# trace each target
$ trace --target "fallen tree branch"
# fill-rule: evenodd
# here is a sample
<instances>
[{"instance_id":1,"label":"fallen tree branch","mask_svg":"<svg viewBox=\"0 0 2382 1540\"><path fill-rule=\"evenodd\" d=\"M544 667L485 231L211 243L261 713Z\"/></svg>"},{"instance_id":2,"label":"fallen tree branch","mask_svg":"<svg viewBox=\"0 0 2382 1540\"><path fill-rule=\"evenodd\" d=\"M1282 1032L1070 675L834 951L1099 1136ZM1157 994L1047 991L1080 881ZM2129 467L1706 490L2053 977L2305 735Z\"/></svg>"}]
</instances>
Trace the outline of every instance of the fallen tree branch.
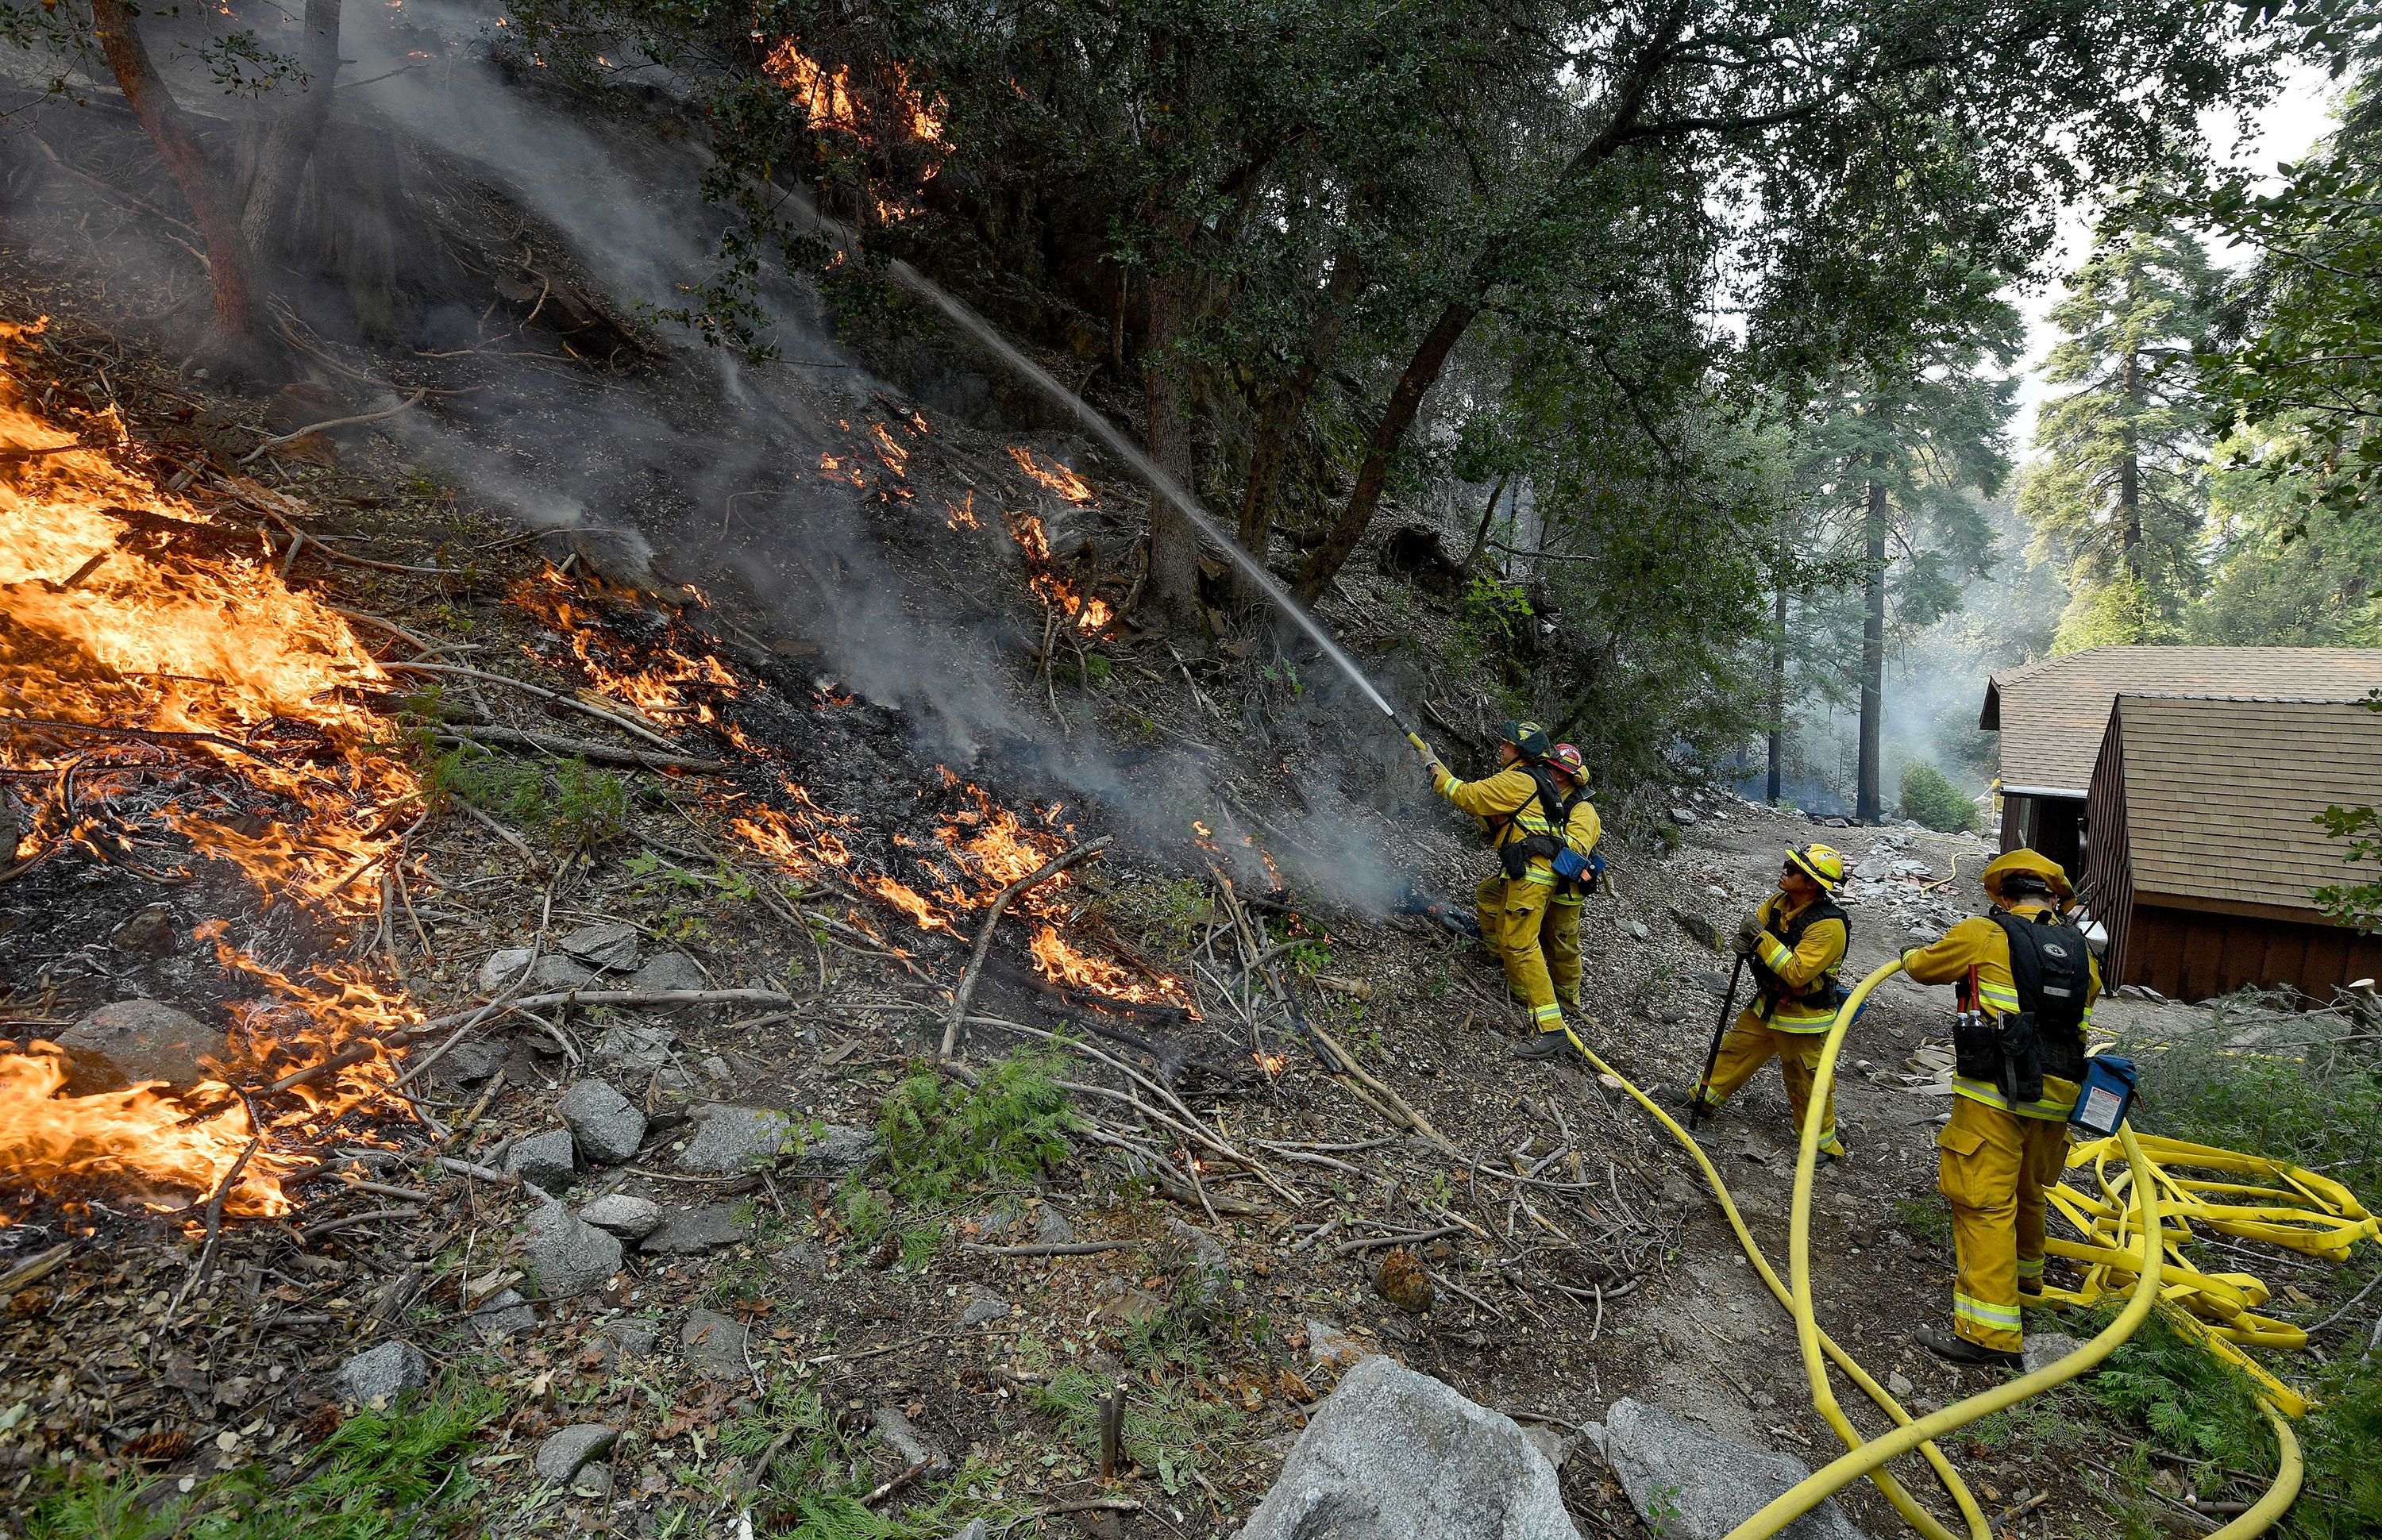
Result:
<instances>
[{"instance_id":1,"label":"fallen tree branch","mask_svg":"<svg viewBox=\"0 0 2382 1540\"><path fill-rule=\"evenodd\" d=\"M1334 1248L1334 1255L1344 1257L1374 1248L1417 1244L1451 1236L1467 1233L1467 1228L1460 1225L1445 1225L1430 1230L1406 1233L1359 1240L1343 1243Z\"/></svg>"},{"instance_id":2,"label":"fallen tree branch","mask_svg":"<svg viewBox=\"0 0 2382 1540\"><path fill-rule=\"evenodd\" d=\"M968 960L955 990L940 1044L939 1057L948 1060L955 1057L967 1011L986 961L996 927L1012 901L1025 891L1047 880L1081 861L1106 849L1113 843L1112 837L1102 836L1052 860L1035 872L1004 886L994 898L978 932Z\"/></svg>"},{"instance_id":3,"label":"fallen tree branch","mask_svg":"<svg viewBox=\"0 0 2382 1540\"><path fill-rule=\"evenodd\" d=\"M1136 1243L1129 1241L1108 1241L1089 1242L1057 1243L1032 1243L1008 1246L963 1241L961 1249L964 1252L985 1254L1016 1257L1033 1257L1086 1255L1129 1248Z\"/></svg>"},{"instance_id":4,"label":"fallen tree branch","mask_svg":"<svg viewBox=\"0 0 2382 1540\"><path fill-rule=\"evenodd\" d=\"M678 745L641 725L578 698L497 673L451 664L383 663L384 670L455 676L504 686L564 707L619 728L669 753L678 753Z\"/></svg>"},{"instance_id":5,"label":"fallen tree branch","mask_svg":"<svg viewBox=\"0 0 2382 1540\"><path fill-rule=\"evenodd\" d=\"M73 1242L60 1243L0 1275L0 1303L4 1303L20 1290L34 1284L64 1265L73 1252Z\"/></svg>"},{"instance_id":6,"label":"fallen tree branch","mask_svg":"<svg viewBox=\"0 0 2382 1540\"><path fill-rule=\"evenodd\" d=\"M437 739L441 744L490 743L532 748L557 757L575 757L591 762L650 768L665 768L718 773L729 768L721 761L631 749L494 726L473 726L466 729L451 727L438 733Z\"/></svg>"},{"instance_id":7,"label":"fallen tree branch","mask_svg":"<svg viewBox=\"0 0 2382 1540\"><path fill-rule=\"evenodd\" d=\"M0 731L15 727L151 741L204 741L234 750L268 764L276 764L269 756L237 741L211 733L123 727L37 717L0 715Z\"/></svg>"},{"instance_id":8,"label":"fallen tree branch","mask_svg":"<svg viewBox=\"0 0 2382 1540\"><path fill-rule=\"evenodd\" d=\"M394 407L367 413L350 415L316 422L279 435L264 439L237 463L243 465L251 463L275 446L294 441L309 434L330 429L370 422L392 417L419 404L429 394L426 387L415 391L411 397Z\"/></svg>"}]
</instances>

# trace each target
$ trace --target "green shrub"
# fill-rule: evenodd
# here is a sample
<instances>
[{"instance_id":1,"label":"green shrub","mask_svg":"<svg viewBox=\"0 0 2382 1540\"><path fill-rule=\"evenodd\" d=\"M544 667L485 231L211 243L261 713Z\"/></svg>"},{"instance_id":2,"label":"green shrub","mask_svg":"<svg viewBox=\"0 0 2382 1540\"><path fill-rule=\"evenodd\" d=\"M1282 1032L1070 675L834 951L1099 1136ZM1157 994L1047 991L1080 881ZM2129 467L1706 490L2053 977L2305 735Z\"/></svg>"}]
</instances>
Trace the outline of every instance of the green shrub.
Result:
<instances>
[{"instance_id":1,"label":"green shrub","mask_svg":"<svg viewBox=\"0 0 2382 1540\"><path fill-rule=\"evenodd\" d=\"M1522 586L1500 582L1485 575L1475 575L1462 601L1455 632L1465 650L1475 655L1493 656L1509 651L1535 614Z\"/></svg>"},{"instance_id":2,"label":"green shrub","mask_svg":"<svg viewBox=\"0 0 2382 1540\"><path fill-rule=\"evenodd\" d=\"M1055 1056L1020 1052L991 1067L977 1086L968 1087L930 1069L908 1076L884 1099L878 1115L894 1197L907 1205L948 1204L966 1190L989 1182L1025 1183L1069 1152L1065 1135L1074 1121L1067 1095L1059 1084L1064 1066Z\"/></svg>"},{"instance_id":3,"label":"green shrub","mask_svg":"<svg viewBox=\"0 0 2382 1540\"><path fill-rule=\"evenodd\" d=\"M210 1479L190 1494L152 1503L151 1480L85 1475L61 1487L36 1508L25 1531L29 1540L383 1540L447 1534L450 1523L469 1518L483 1485L461 1464L481 1430L503 1411L502 1395L491 1387L479 1386L449 1394L417 1398L389 1412L362 1412L345 1422L304 1463L311 1475L293 1485L276 1483L263 1465L239 1467Z\"/></svg>"},{"instance_id":4,"label":"green shrub","mask_svg":"<svg viewBox=\"0 0 2382 1540\"><path fill-rule=\"evenodd\" d=\"M1927 763L1912 762L1902 773L1899 790L1902 815L1940 832L1964 832L1974 826L1978 817L1976 806L1944 775Z\"/></svg>"}]
</instances>

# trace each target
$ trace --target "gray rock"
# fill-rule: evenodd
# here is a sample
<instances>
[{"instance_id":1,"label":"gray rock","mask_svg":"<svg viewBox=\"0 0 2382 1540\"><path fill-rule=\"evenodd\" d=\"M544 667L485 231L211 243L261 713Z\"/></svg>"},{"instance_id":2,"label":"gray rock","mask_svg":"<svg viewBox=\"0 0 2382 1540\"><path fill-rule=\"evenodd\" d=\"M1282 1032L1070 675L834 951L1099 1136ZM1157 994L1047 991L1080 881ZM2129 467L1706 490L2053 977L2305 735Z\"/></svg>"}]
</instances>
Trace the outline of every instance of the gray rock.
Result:
<instances>
[{"instance_id":1,"label":"gray rock","mask_svg":"<svg viewBox=\"0 0 2382 1540\"><path fill-rule=\"evenodd\" d=\"M513 983L533 959L534 954L530 948L502 948L494 952L481 966L476 980L480 992L488 995L497 994Z\"/></svg>"},{"instance_id":2,"label":"gray rock","mask_svg":"<svg viewBox=\"0 0 2382 1540\"><path fill-rule=\"evenodd\" d=\"M737 1070L727 1057L718 1055L711 1055L703 1059L700 1067L706 1075L716 1082L725 1085L734 1082L737 1077Z\"/></svg>"},{"instance_id":3,"label":"gray rock","mask_svg":"<svg viewBox=\"0 0 2382 1540\"><path fill-rule=\"evenodd\" d=\"M1683 829L1695 826L1700 821L1699 815L1692 810L1680 806L1675 806L1668 810L1670 821Z\"/></svg>"},{"instance_id":4,"label":"gray rock","mask_svg":"<svg viewBox=\"0 0 2382 1540\"><path fill-rule=\"evenodd\" d=\"M1721 1540L1747 1518L1811 1473L1802 1462L1789 1456L1725 1438L1656 1408L1626 1398L1610 1407L1603 1424L1602 1448L1608 1462L1641 1518L1667 1540ZM1860 1540L1860 1533L1830 1498L1779 1533L1783 1540Z\"/></svg>"},{"instance_id":5,"label":"gray rock","mask_svg":"<svg viewBox=\"0 0 2382 1540\"><path fill-rule=\"evenodd\" d=\"M1075 1243L1076 1235L1064 1214L1045 1204L1038 1211L1036 1217L1035 1243L1048 1245L1061 1245Z\"/></svg>"},{"instance_id":6,"label":"gray rock","mask_svg":"<svg viewBox=\"0 0 2382 1540\"><path fill-rule=\"evenodd\" d=\"M2028 1335L2023 1343L2022 1355L2025 1373L2031 1373L2079 1351L2086 1344L2069 1334L2047 1332Z\"/></svg>"},{"instance_id":7,"label":"gray rock","mask_svg":"<svg viewBox=\"0 0 2382 1540\"><path fill-rule=\"evenodd\" d=\"M546 1436L539 1445L534 1458L534 1467L540 1479L557 1483L569 1483L585 1465L608 1454L619 1441L620 1431L605 1424L569 1425Z\"/></svg>"},{"instance_id":8,"label":"gray rock","mask_svg":"<svg viewBox=\"0 0 2382 1540\"><path fill-rule=\"evenodd\" d=\"M657 1111L671 1111L688 1108L697 1100L699 1087L694 1074L679 1065L669 1063L655 1070L649 1082L646 1105Z\"/></svg>"},{"instance_id":9,"label":"gray rock","mask_svg":"<svg viewBox=\"0 0 2382 1540\"><path fill-rule=\"evenodd\" d=\"M1553 1470L1560 1472L1578 1441L1577 1436L1567 1437L1550 1425L1533 1423L1519 1424L1523 1436Z\"/></svg>"},{"instance_id":10,"label":"gray rock","mask_svg":"<svg viewBox=\"0 0 2382 1540\"><path fill-rule=\"evenodd\" d=\"M950 1540L987 1540L988 1532L986 1521L980 1517L970 1522L964 1529L952 1536Z\"/></svg>"},{"instance_id":11,"label":"gray rock","mask_svg":"<svg viewBox=\"0 0 2382 1540\"><path fill-rule=\"evenodd\" d=\"M633 1158L643 1142L647 1121L645 1114L614 1087L602 1080L589 1079L576 1083L559 1099L558 1109L581 1152L593 1163L617 1165Z\"/></svg>"},{"instance_id":12,"label":"gray rock","mask_svg":"<svg viewBox=\"0 0 2382 1540\"><path fill-rule=\"evenodd\" d=\"M877 1137L871 1130L849 1126L829 1124L813 1132L807 1130L797 1131L800 1142L795 1168L802 1175L835 1179L858 1171L873 1162L880 1150Z\"/></svg>"},{"instance_id":13,"label":"gray rock","mask_svg":"<svg viewBox=\"0 0 2382 1540\"><path fill-rule=\"evenodd\" d=\"M526 1248L539 1294L550 1300L573 1297L598 1289L621 1268L623 1253L620 1241L614 1236L582 1221L559 1203L546 1202L529 1216L524 1228Z\"/></svg>"},{"instance_id":14,"label":"gray rock","mask_svg":"<svg viewBox=\"0 0 2382 1540\"><path fill-rule=\"evenodd\" d=\"M201 1064L201 1055L221 1056L226 1048L224 1037L184 1011L153 1000L140 998L102 1005L59 1033L54 1041L73 1058L72 1085L78 1093L121 1088L131 1083L164 1082L179 1088L222 1078Z\"/></svg>"},{"instance_id":15,"label":"gray rock","mask_svg":"<svg viewBox=\"0 0 2382 1540\"><path fill-rule=\"evenodd\" d=\"M659 1226L642 1239L638 1248L641 1253L656 1254L694 1254L746 1238L751 1227L736 1218L734 1206L722 1204L695 1209L666 1208Z\"/></svg>"},{"instance_id":16,"label":"gray rock","mask_svg":"<svg viewBox=\"0 0 2382 1540\"><path fill-rule=\"evenodd\" d=\"M178 937L169 905L159 903L149 905L136 911L110 934L110 945L118 950L157 958L170 956L178 948Z\"/></svg>"},{"instance_id":17,"label":"gray rock","mask_svg":"<svg viewBox=\"0 0 2382 1540\"><path fill-rule=\"evenodd\" d=\"M675 1052L676 1033L667 1029L623 1023L610 1026L595 1044L594 1056L598 1064L621 1072L625 1080L650 1074L671 1061Z\"/></svg>"},{"instance_id":18,"label":"gray rock","mask_svg":"<svg viewBox=\"0 0 2382 1540\"><path fill-rule=\"evenodd\" d=\"M724 1379L744 1379L749 1377L745 1363L747 1328L731 1318L706 1309L691 1310L680 1333L681 1355L688 1366L708 1376Z\"/></svg>"},{"instance_id":19,"label":"gray rock","mask_svg":"<svg viewBox=\"0 0 2382 1540\"><path fill-rule=\"evenodd\" d=\"M609 1463L592 1462L585 1466L571 1480L570 1488L574 1495L594 1499L608 1498L613 1491L614 1478Z\"/></svg>"},{"instance_id":20,"label":"gray rock","mask_svg":"<svg viewBox=\"0 0 2382 1540\"><path fill-rule=\"evenodd\" d=\"M559 1194L570 1187L576 1178L573 1141L569 1130L555 1130L516 1141L508 1151L504 1169L550 1194Z\"/></svg>"},{"instance_id":21,"label":"gray rock","mask_svg":"<svg viewBox=\"0 0 2382 1540\"><path fill-rule=\"evenodd\" d=\"M485 1082L501 1069L510 1055L507 1044L482 1038L471 1038L457 1043L439 1058L434 1070L436 1074L455 1085L470 1085Z\"/></svg>"},{"instance_id":22,"label":"gray rock","mask_svg":"<svg viewBox=\"0 0 2382 1540\"><path fill-rule=\"evenodd\" d=\"M692 1130L676 1164L683 1170L714 1175L742 1174L772 1166L793 1135L793 1119L775 1110L714 1103L691 1108Z\"/></svg>"},{"instance_id":23,"label":"gray rock","mask_svg":"<svg viewBox=\"0 0 2382 1540\"><path fill-rule=\"evenodd\" d=\"M578 989L591 984L596 976L595 972L566 956L549 954L538 958L532 972L532 984L540 990L556 991Z\"/></svg>"},{"instance_id":24,"label":"gray rock","mask_svg":"<svg viewBox=\"0 0 2382 1540\"><path fill-rule=\"evenodd\" d=\"M635 967L640 949L640 934L634 926L620 922L585 925L563 936L559 943L561 950L599 970L628 971Z\"/></svg>"},{"instance_id":25,"label":"gray rock","mask_svg":"<svg viewBox=\"0 0 2382 1540\"><path fill-rule=\"evenodd\" d=\"M1352 1335L1337 1323L1320 1317L1310 1317L1305 1323L1310 1363L1317 1367L1349 1369L1366 1358L1377 1355L1379 1351Z\"/></svg>"},{"instance_id":26,"label":"gray rock","mask_svg":"<svg viewBox=\"0 0 2382 1540\"><path fill-rule=\"evenodd\" d=\"M1644 942L1651 940L1651 931L1641 922L1630 921L1626 923L1626 929L1636 941Z\"/></svg>"},{"instance_id":27,"label":"gray rock","mask_svg":"<svg viewBox=\"0 0 2382 1540\"><path fill-rule=\"evenodd\" d=\"M1240 1532L1240 1540L1373 1540L1464 1536L1467 1540L1578 1540L1553 1469L1511 1420L1467 1399L1439 1381L1373 1356L1358 1363L1314 1412L1274 1485Z\"/></svg>"},{"instance_id":28,"label":"gray rock","mask_svg":"<svg viewBox=\"0 0 2382 1540\"><path fill-rule=\"evenodd\" d=\"M402 1391L422 1389L429 1384L428 1363L421 1351L406 1340L393 1339L349 1358L336 1373L332 1387L341 1404L389 1406Z\"/></svg>"},{"instance_id":29,"label":"gray rock","mask_svg":"<svg viewBox=\"0 0 2382 1540\"><path fill-rule=\"evenodd\" d=\"M535 1328L539 1321L535 1311L517 1290L508 1288L473 1310L471 1316L472 1323L484 1338L504 1339Z\"/></svg>"},{"instance_id":30,"label":"gray rock","mask_svg":"<svg viewBox=\"0 0 2382 1540\"><path fill-rule=\"evenodd\" d=\"M707 989L709 982L693 959L683 952L672 950L657 954L637 968L631 981L631 987L640 990L665 991Z\"/></svg>"},{"instance_id":31,"label":"gray rock","mask_svg":"<svg viewBox=\"0 0 2382 1540\"><path fill-rule=\"evenodd\" d=\"M598 1338L606 1346L608 1358L645 1358L651 1356L659 1338L658 1330L649 1322L634 1317L608 1322L598 1328Z\"/></svg>"},{"instance_id":32,"label":"gray rock","mask_svg":"<svg viewBox=\"0 0 2382 1540\"><path fill-rule=\"evenodd\" d=\"M817 1277L824 1273L828 1262L823 1250L816 1244L806 1241L796 1241L770 1253L769 1262L780 1271L797 1277Z\"/></svg>"},{"instance_id":33,"label":"gray rock","mask_svg":"<svg viewBox=\"0 0 2382 1540\"><path fill-rule=\"evenodd\" d=\"M583 1221L629 1240L640 1240L663 1225L664 1215L661 1205L652 1200L626 1193L614 1193L601 1197L581 1208L578 1216Z\"/></svg>"},{"instance_id":34,"label":"gray rock","mask_svg":"<svg viewBox=\"0 0 2382 1540\"><path fill-rule=\"evenodd\" d=\"M1171 1237L1183 1247L1186 1268L1178 1294L1179 1302L1197 1313L1211 1309L1230 1287L1231 1261L1223 1247L1208 1232L1171 1215L1166 1225Z\"/></svg>"},{"instance_id":35,"label":"gray rock","mask_svg":"<svg viewBox=\"0 0 2382 1540\"><path fill-rule=\"evenodd\" d=\"M964 1302L953 1323L953 1329L964 1331L988 1323L1007 1318L1011 1311L1011 1304L1005 1299L989 1291L978 1290Z\"/></svg>"},{"instance_id":36,"label":"gray rock","mask_svg":"<svg viewBox=\"0 0 2382 1540\"><path fill-rule=\"evenodd\" d=\"M900 1457L905 1469L924 1462L927 1467L924 1475L932 1479L949 1472L950 1462L939 1448L927 1441L906 1416L897 1408L889 1405L877 1408L874 1413L875 1425L880 1436Z\"/></svg>"}]
</instances>

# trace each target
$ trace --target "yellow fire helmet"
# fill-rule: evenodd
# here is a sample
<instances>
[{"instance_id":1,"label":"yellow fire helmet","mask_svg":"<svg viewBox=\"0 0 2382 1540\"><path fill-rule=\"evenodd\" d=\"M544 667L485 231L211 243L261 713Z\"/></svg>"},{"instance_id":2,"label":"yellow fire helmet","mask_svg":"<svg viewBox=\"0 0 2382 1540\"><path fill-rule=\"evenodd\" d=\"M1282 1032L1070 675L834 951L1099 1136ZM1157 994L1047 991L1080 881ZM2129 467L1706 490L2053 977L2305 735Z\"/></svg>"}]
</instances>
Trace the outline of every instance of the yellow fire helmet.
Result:
<instances>
[{"instance_id":1,"label":"yellow fire helmet","mask_svg":"<svg viewBox=\"0 0 2382 1540\"><path fill-rule=\"evenodd\" d=\"M2057 862L2031 849L2022 848L2001 854L1985 866L1982 874L1982 884L1988 898L1997 904L2004 902L2002 890L2004 879L2015 874L2027 874L2040 878L2050 890L2056 906L2065 907L2073 897L2073 888L2064 869Z\"/></svg>"},{"instance_id":2,"label":"yellow fire helmet","mask_svg":"<svg viewBox=\"0 0 2382 1540\"><path fill-rule=\"evenodd\" d=\"M1790 848L1786 854L1786 861L1820 885L1823 891L1833 892L1843 880L1845 868L1841 855L1831 847L1815 843L1808 846Z\"/></svg>"}]
</instances>

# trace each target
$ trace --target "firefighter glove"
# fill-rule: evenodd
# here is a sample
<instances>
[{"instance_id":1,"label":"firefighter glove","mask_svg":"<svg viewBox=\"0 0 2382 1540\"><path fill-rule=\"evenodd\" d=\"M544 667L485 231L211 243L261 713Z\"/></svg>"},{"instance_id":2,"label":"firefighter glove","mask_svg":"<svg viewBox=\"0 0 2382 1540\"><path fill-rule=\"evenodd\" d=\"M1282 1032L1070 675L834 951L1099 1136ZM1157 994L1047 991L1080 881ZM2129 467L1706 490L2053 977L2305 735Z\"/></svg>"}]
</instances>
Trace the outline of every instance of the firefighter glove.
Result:
<instances>
[{"instance_id":1,"label":"firefighter glove","mask_svg":"<svg viewBox=\"0 0 2382 1540\"><path fill-rule=\"evenodd\" d=\"M1762 933L1762 926L1758 916L1749 914L1741 920L1735 935L1734 949L1738 955L1750 957L1755 952Z\"/></svg>"}]
</instances>

